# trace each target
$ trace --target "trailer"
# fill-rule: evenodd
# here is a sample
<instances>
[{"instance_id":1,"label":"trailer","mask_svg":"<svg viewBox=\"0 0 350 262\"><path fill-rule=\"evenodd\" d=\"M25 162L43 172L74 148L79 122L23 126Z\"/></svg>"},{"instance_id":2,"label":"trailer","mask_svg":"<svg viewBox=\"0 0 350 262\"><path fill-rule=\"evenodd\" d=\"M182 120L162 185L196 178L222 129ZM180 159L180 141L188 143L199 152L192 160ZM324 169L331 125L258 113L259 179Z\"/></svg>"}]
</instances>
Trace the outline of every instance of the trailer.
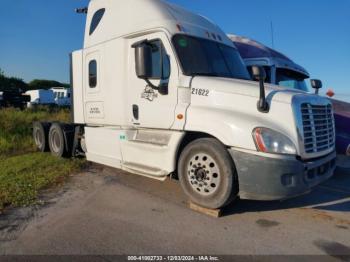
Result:
<instances>
[{"instance_id":1,"label":"trailer","mask_svg":"<svg viewBox=\"0 0 350 262\"><path fill-rule=\"evenodd\" d=\"M258 42L248 38L230 34L228 36L234 43L238 49L249 71L251 71L252 66L263 66L267 74L266 82L288 88L295 89L307 92L312 92L308 89L306 81L311 77L306 69L299 65L283 54L264 45ZM336 147L338 155L346 155L350 156L350 104L339 100L331 99L334 108L334 112L336 131Z\"/></svg>"},{"instance_id":2,"label":"trailer","mask_svg":"<svg viewBox=\"0 0 350 262\"><path fill-rule=\"evenodd\" d=\"M335 170L335 134L331 103L328 99L296 90L291 90L264 83L266 75L262 67L252 67L253 76L259 83L252 80L235 45L218 26L207 19L175 5L159 0L130 0L126 1L92 0L87 8L79 9L80 13L87 13L84 48L71 54L72 123L34 123L33 136L40 151L49 151L57 157L68 157L84 154L89 161L125 170L132 173L164 181L171 174L178 176L181 186L191 202L206 208L216 209L227 205L237 198L260 200L281 200L305 194L318 184L330 178ZM324 122L328 125L326 137L311 130Z\"/></svg>"}]
</instances>

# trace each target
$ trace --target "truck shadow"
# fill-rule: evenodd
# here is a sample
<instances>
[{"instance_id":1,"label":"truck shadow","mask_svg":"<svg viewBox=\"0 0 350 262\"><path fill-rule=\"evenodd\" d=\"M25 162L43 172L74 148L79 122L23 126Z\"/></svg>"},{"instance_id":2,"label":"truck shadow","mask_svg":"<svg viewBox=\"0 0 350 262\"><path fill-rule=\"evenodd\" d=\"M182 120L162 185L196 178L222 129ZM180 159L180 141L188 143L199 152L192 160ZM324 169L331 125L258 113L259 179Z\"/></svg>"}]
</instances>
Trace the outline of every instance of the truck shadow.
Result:
<instances>
[{"instance_id":1,"label":"truck shadow","mask_svg":"<svg viewBox=\"0 0 350 262\"><path fill-rule=\"evenodd\" d=\"M223 214L226 216L242 213L253 212L258 212L278 210L298 208L309 208L327 211L340 212L350 212L350 176L337 173L329 180L315 188L314 188L312 192L306 195L283 201L254 201L242 200L234 202L233 204L225 208Z\"/></svg>"}]
</instances>

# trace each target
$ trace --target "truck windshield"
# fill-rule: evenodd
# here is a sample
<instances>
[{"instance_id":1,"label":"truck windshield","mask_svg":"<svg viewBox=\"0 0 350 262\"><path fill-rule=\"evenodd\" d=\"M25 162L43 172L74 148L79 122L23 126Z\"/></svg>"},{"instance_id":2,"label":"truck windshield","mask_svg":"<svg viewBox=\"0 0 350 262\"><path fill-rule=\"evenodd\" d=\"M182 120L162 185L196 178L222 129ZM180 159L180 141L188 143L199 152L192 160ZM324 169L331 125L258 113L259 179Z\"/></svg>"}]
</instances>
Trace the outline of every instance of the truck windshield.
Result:
<instances>
[{"instance_id":1,"label":"truck windshield","mask_svg":"<svg viewBox=\"0 0 350 262\"><path fill-rule=\"evenodd\" d=\"M305 79L309 77L294 71L286 69L282 69L278 68L276 74L276 84L283 87L295 89L300 90L307 92L309 91L305 81Z\"/></svg>"},{"instance_id":2,"label":"truck windshield","mask_svg":"<svg viewBox=\"0 0 350 262\"><path fill-rule=\"evenodd\" d=\"M185 35L178 34L173 37L173 43L181 63L184 75L193 76L199 75L219 77L243 79L246 80L251 80L250 76L238 52L235 48L209 40Z\"/></svg>"}]
</instances>

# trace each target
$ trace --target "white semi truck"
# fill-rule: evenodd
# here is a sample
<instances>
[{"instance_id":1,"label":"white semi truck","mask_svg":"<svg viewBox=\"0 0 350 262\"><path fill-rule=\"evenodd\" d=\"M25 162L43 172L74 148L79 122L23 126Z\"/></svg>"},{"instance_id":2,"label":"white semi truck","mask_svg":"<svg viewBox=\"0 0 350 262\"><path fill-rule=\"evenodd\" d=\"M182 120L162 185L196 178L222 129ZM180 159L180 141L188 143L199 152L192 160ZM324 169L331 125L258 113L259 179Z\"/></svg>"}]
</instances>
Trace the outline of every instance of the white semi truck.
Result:
<instances>
[{"instance_id":1,"label":"white semi truck","mask_svg":"<svg viewBox=\"0 0 350 262\"><path fill-rule=\"evenodd\" d=\"M265 73L263 68L253 67L253 76L261 82L253 82L237 50L232 42L219 27L203 17L161 0L130 0L126 1L92 0L87 8L79 10L87 13L84 48L71 54L72 110L73 123L34 123L33 135L40 151L50 150L56 157L85 154L87 160L156 179L165 180L169 174L177 174L184 191L193 202L207 208L219 208L227 205L238 196L243 199L264 200L279 200L293 197L307 193L315 186L331 177L335 167L335 136L332 106L328 99L296 90L287 90L274 85L264 85Z\"/></svg>"}]
</instances>

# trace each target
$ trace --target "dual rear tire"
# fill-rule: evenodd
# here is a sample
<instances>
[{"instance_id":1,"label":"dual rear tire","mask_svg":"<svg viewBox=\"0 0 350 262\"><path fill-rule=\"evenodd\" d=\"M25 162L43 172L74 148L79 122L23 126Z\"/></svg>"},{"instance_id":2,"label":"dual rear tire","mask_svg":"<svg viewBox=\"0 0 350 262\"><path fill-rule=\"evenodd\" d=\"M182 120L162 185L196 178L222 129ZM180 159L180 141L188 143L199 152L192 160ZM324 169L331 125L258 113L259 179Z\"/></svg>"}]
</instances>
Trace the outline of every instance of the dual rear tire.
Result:
<instances>
[{"instance_id":1,"label":"dual rear tire","mask_svg":"<svg viewBox=\"0 0 350 262\"><path fill-rule=\"evenodd\" d=\"M64 134L61 125L57 123L53 123L50 129L48 137L50 150L52 155L56 157L66 157L67 155L66 144Z\"/></svg>"},{"instance_id":2,"label":"dual rear tire","mask_svg":"<svg viewBox=\"0 0 350 262\"><path fill-rule=\"evenodd\" d=\"M71 153L69 145L71 144L70 141L66 141L71 138L66 135L72 132L65 133L66 125L58 123L53 123L35 122L33 125L33 135L34 141L37 147L40 152L46 152L50 151L53 156L58 157L69 157Z\"/></svg>"},{"instance_id":3,"label":"dual rear tire","mask_svg":"<svg viewBox=\"0 0 350 262\"><path fill-rule=\"evenodd\" d=\"M33 135L34 141L36 146L40 152L47 152L50 150L48 142L48 136L50 128L50 124L49 123L39 122L35 122L33 125Z\"/></svg>"}]
</instances>

